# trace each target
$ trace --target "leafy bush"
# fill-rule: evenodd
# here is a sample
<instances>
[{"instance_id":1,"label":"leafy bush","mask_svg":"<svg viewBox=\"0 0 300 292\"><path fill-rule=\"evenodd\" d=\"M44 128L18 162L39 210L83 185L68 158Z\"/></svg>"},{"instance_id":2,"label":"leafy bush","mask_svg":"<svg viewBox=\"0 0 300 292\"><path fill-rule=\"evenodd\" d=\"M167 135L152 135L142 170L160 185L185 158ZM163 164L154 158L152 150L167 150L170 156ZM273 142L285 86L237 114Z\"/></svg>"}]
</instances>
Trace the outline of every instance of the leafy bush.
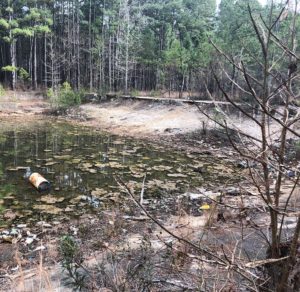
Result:
<instances>
[{"instance_id":1,"label":"leafy bush","mask_svg":"<svg viewBox=\"0 0 300 292\"><path fill-rule=\"evenodd\" d=\"M24 81L28 81L30 80L30 76L28 72L23 68L22 67L18 69L18 75L20 79Z\"/></svg>"},{"instance_id":2,"label":"leafy bush","mask_svg":"<svg viewBox=\"0 0 300 292\"><path fill-rule=\"evenodd\" d=\"M50 99L51 102L53 98L54 99L55 94L53 88L51 87L52 88L48 88L46 94L47 98Z\"/></svg>"},{"instance_id":3,"label":"leafy bush","mask_svg":"<svg viewBox=\"0 0 300 292\"><path fill-rule=\"evenodd\" d=\"M80 268L82 267L83 259L81 252L77 243L73 237L68 235L66 235L61 238L60 243L60 253L62 257L62 264L63 268L67 271L68 277L65 279L68 280L68 285L72 285L76 290L80 290L83 288L84 284L85 275L81 274Z\"/></svg>"},{"instance_id":4,"label":"leafy bush","mask_svg":"<svg viewBox=\"0 0 300 292\"><path fill-rule=\"evenodd\" d=\"M64 82L62 86L56 91L51 88L47 90L47 96L50 100L53 106L57 107L66 108L71 106L80 104L81 102L82 93L80 92L76 92L72 89L70 84L68 82Z\"/></svg>"}]
</instances>

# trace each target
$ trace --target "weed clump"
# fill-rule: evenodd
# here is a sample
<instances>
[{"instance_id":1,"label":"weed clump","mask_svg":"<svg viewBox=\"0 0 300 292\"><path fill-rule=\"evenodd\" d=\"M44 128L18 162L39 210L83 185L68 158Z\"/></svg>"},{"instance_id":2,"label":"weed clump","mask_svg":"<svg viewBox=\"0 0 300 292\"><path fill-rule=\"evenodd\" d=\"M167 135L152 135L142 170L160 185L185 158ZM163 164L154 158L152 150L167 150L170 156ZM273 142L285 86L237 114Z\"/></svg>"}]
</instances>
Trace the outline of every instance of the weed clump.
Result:
<instances>
[{"instance_id":1,"label":"weed clump","mask_svg":"<svg viewBox=\"0 0 300 292\"><path fill-rule=\"evenodd\" d=\"M60 253L62 257L62 265L64 269L67 273L67 277L65 278L66 284L71 286L75 288L76 290L80 290L84 287L86 275L83 273L82 269L83 257L80 251L79 247L77 243L73 237L68 235L66 235L61 238L60 243Z\"/></svg>"},{"instance_id":2,"label":"weed clump","mask_svg":"<svg viewBox=\"0 0 300 292\"><path fill-rule=\"evenodd\" d=\"M47 96L50 100L51 103L53 107L60 108L67 108L71 106L80 104L81 102L82 97L83 93L81 92L74 91L71 86L68 82L64 82L61 87L55 90L51 88L47 90Z\"/></svg>"}]
</instances>

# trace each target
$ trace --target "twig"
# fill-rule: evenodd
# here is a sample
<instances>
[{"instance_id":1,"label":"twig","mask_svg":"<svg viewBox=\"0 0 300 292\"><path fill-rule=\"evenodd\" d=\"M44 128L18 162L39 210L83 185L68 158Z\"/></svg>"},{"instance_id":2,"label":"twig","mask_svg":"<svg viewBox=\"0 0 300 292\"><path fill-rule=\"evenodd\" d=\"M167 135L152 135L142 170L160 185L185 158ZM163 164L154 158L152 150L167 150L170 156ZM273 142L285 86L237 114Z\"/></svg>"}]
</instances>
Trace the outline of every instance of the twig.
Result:
<instances>
[{"instance_id":1,"label":"twig","mask_svg":"<svg viewBox=\"0 0 300 292\"><path fill-rule=\"evenodd\" d=\"M255 275L250 271L245 269L241 266L237 264L233 263L228 263L228 261L223 259L211 251L195 244L188 240L175 234L167 228L151 215L136 199L130 190L120 177L116 176L115 179L118 185L126 190L127 193L138 207L142 209L146 216L147 216L157 225L163 230L177 240L186 244L201 253L208 255L214 259L216 264L225 268L226 269L231 269L240 275L245 279L251 283L254 283L253 277L257 279L260 278L256 275ZM256 289L252 288L251 291L257 291ZM246 275L249 274L250 276Z\"/></svg>"},{"instance_id":2,"label":"twig","mask_svg":"<svg viewBox=\"0 0 300 292\"><path fill-rule=\"evenodd\" d=\"M250 262L244 265L247 267L250 268L254 268L265 265L267 264L280 262L285 260L289 258L289 256L286 256L286 257L275 259L269 259L256 261Z\"/></svg>"},{"instance_id":3,"label":"twig","mask_svg":"<svg viewBox=\"0 0 300 292\"><path fill-rule=\"evenodd\" d=\"M145 187L146 174L145 174L142 185L142 189L140 193L140 204L143 205L143 199Z\"/></svg>"}]
</instances>

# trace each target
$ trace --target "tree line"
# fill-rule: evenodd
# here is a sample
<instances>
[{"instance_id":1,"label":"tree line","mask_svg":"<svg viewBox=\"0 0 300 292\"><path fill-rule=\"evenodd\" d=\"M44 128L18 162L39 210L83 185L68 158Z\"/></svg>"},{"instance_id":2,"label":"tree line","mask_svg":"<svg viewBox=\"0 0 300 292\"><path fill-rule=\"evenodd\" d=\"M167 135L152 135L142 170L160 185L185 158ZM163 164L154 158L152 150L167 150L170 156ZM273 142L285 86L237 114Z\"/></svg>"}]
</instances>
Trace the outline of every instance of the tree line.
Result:
<instances>
[{"instance_id":1,"label":"tree line","mask_svg":"<svg viewBox=\"0 0 300 292\"><path fill-rule=\"evenodd\" d=\"M219 91L214 75L217 74L226 90L236 94L233 84L242 77L233 65L217 51L220 50L233 60L243 59L258 77L260 71L259 64L251 57L259 55L259 42L253 30L248 12L248 3L257 19L267 17L269 10L280 11L285 3L273 3L263 6L256 0L249 1L239 0L222 0L218 8L214 0L31 0L5 0L0 2L0 82L10 86L14 89L20 87L43 88L55 88L66 81L76 90L83 88L93 91L105 92L160 91L197 92L201 95L206 95L206 90ZM283 38L290 35L290 21L293 17L293 9L287 9L277 22L275 30ZM274 59L282 52L274 46ZM228 74L232 82L227 81Z\"/></svg>"}]
</instances>

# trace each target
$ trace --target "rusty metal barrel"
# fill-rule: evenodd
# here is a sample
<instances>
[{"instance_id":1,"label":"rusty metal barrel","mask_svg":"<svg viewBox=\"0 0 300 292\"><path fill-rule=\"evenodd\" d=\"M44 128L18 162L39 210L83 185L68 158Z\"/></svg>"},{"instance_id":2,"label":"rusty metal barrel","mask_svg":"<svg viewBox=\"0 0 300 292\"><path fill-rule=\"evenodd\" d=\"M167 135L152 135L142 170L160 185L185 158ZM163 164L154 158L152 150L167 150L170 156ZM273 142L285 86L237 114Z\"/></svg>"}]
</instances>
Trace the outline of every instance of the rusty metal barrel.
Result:
<instances>
[{"instance_id":1,"label":"rusty metal barrel","mask_svg":"<svg viewBox=\"0 0 300 292\"><path fill-rule=\"evenodd\" d=\"M49 190L51 186L50 182L41 175L39 173L35 172L36 173L32 173L29 177L29 180L32 185L39 191L42 192L47 191Z\"/></svg>"}]
</instances>

